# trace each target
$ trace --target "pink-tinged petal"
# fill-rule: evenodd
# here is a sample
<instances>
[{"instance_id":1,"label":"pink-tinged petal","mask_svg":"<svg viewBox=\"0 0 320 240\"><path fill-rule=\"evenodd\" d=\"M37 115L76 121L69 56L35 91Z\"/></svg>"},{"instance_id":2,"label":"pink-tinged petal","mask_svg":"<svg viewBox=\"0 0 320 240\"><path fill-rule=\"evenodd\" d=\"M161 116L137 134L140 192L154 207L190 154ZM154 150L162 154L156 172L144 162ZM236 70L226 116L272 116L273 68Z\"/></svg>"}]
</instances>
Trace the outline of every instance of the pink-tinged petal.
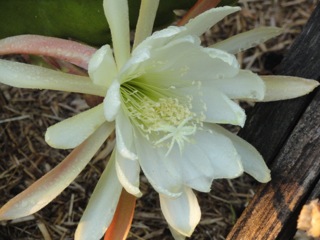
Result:
<instances>
[{"instance_id":1,"label":"pink-tinged petal","mask_svg":"<svg viewBox=\"0 0 320 240\"><path fill-rule=\"evenodd\" d=\"M82 93L94 95L99 96L105 96L107 89L101 86L95 84L87 77L82 76L78 76L57 71L27 64L3 60L0 60L0 82L14 87L37 89L59 90L61 91Z\"/></svg>"},{"instance_id":2,"label":"pink-tinged petal","mask_svg":"<svg viewBox=\"0 0 320 240\"><path fill-rule=\"evenodd\" d=\"M108 229L104 237L104 240L123 240L127 239L127 236L129 232L132 222L135 207L136 203L136 197L135 197L128 193L124 190L122 190L122 191L117 208L112 221L108 228Z\"/></svg>"},{"instance_id":3,"label":"pink-tinged petal","mask_svg":"<svg viewBox=\"0 0 320 240\"><path fill-rule=\"evenodd\" d=\"M191 236L195 228L199 222L201 217L201 211L196 197L191 188L185 187L182 195L176 198L170 198L161 194L160 195L160 201L161 209L168 224L176 231L181 234L185 236Z\"/></svg>"},{"instance_id":4,"label":"pink-tinged petal","mask_svg":"<svg viewBox=\"0 0 320 240\"><path fill-rule=\"evenodd\" d=\"M103 172L91 196L88 204L81 218L75 233L75 240L97 240L101 239L112 221L117 207L122 190L122 186L118 180L115 168L115 153L113 152L108 163L106 168Z\"/></svg>"},{"instance_id":5,"label":"pink-tinged petal","mask_svg":"<svg viewBox=\"0 0 320 240\"><path fill-rule=\"evenodd\" d=\"M52 37L41 36L35 35L22 35L18 36L10 37L0 40L0 55L11 54L27 54L48 56L60 59L74 64L85 69L89 68L88 67L88 63L92 55L96 50L96 49L87 45L79 43L74 41L61 39Z\"/></svg>"},{"instance_id":6,"label":"pink-tinged petal","mask_svg":"<svg viewBox=\"0 0 320 240\"><path fill-rule=\"evenodd\" d=\"M24 191L12 199L0 209L0 219L3 220L19 218L32 214L45 206L64 190L78 175L98 150L102 144L108 137L109 127L107 122L101 126L98 130L83 143L75 149L57 166L52 170L37 181Z\"/></svg>"}]
</instances>

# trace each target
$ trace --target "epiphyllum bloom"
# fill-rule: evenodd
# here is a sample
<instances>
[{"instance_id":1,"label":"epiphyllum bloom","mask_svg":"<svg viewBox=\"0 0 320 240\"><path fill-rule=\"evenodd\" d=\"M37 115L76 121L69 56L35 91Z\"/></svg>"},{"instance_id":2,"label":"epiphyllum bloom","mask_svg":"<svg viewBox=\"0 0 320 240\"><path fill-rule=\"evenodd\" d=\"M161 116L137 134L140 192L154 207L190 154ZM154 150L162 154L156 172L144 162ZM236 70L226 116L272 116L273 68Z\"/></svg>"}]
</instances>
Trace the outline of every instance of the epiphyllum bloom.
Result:
<instances>
[{"instance_id":1,"label":"epiphyllum bloom","mask_svg":"<svg viewBox=\"0 0 320 240\"><path fill-rule=\"evenodd\" d=\"M33 66L0 60L0 82L13 86L29 88L39 88L78 92L104 97L104 103L48 128L46 135L46 140L50 146L63 149L76 148L62 163L0 209L0 218L5 219L16 218L32 214L46 205L73 181L114 129L117 137L116 145L110 160L93 193L76 232L76 239L99 239L108 227L113 216L122 188L134 196L141 196L139 185L140 168L159 195L162 211L176 238L191 235L200 218L201 212L195 195L192 189L203 192L209 192L213 180L221 178L234 178L246 172L261 182L270 181L270 173L261 156L251 145L218 125L223 124L244 125L246 114L234 100L269 101L296 97L308 93L316 86L318 82L289 77L261 77L247 70L241 70L233 54L257 44L280 33L277 28L262 28L244 33L207 48L201 47L199 36L223 18L239 10L239 7L223 7L210 10L200 15L182 27L170 27L150 35L158 1L143 1L138 23L133 50L130 50L128 8L126 0L104 0L104 10L111 29L113 41L113 50L107 44L94 53L92 48L68 41L41 37L24 36L3 40L0 44L8 52L21 46L21 37L27 42L25 47L30 50L34 44L39 54L59 57L88 69L90 78L72 75ZM49 45L40 41L60 41L60 48L51 50Z\"/></svg>"}]
</instances>

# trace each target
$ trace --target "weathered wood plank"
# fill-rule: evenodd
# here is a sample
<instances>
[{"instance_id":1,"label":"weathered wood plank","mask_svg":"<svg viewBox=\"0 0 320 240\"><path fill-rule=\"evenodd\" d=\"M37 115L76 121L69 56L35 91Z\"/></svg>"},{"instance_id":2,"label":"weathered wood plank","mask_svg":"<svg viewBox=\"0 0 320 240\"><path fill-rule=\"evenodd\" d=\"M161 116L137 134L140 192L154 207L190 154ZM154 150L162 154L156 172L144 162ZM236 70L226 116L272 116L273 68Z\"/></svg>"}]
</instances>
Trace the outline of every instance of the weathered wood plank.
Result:
<instances>
[{"instance_id":1,"label":"weathered wood plank","mask_svg":"<svg viewBox=\"0 0 320 240\"><path fill-rule=\"evenodd\" d=\"M265 158L272 171L272 181L265 185L261 186L254 198L239 219L227 238L231 240L272 239L290 239L294 233L296 217L307 197L320 178L320 151L318 147L320 140L320 92L315 95L311 95L298 99L274 103L258 104L248 117L248 125L239 133L242 137L255 145ZM279 74L298 76L316 79L320 78L320 5L319 3L304 30L295 42L279 68ZM309 108L304 112L309 103Z\"/></svg>"},{"instance_id":2,"label":"weathered wood plank","mask_svg":"<svg viewBox=\"0 0 320 240\"><path fill-rule=\"evenodd\" d=\"M284 148L281 150L272 167L272 181L261 188L245 211L244 216L239 219L237 226L230 234L228 239L289 239L282 236L284 233L288 234L287 231L282 230L283 226L287 226L291 219L294 212L299 211L307 195L313 187L320 175L320 151L319 147L320 141L320 91L314 100L303 116L294 130Z\"/></svg>"},{"instance_id":3,"label":"weathered wood plank","mask_svg":"<svg viewBox=\"0 0 320 240\"><path fill-rule=\"evenodd\" d=\"M313 95L309 94L308 96L292 100L257 104L248 115L247 121L245 127L240 131L239 135L255 146L264 157L267 163L271 162L274 158L301 116L304 111L312 99ZM303 31L296 40L278 68L277 74L282 75L287 75L303 77L313 79L319 79L320 75L320 3L318 5Z\"/></svg>"}]
</instances>

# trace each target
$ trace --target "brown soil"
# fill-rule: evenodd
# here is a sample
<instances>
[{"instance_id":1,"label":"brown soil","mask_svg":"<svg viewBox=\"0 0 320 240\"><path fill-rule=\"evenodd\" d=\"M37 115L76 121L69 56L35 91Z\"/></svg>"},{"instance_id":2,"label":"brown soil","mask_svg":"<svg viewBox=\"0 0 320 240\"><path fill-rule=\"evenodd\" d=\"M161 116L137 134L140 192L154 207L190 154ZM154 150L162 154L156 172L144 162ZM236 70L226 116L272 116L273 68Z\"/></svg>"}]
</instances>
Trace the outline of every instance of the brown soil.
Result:
<instances>
[{"instance_id":1,"label":"brown soil","mask_svg":"<svg viewBox=\"0 0 320 240\"><path fill-rule=\"evenodd\" d=\"M60 151L49 147L44 140L44 134L47 127L55 123L84 110L87 106L81 95L60 92L18 89L0 85L0 205L5 203L55 166L67 155L69 151ZM277 26L284 28L284 33L277 38L248 51L236 55L243 68L247 68L260 73L270 73L281 59L308 19L317 1L311 0L243 0L239 2L243 8L240 13L227 18L204 35L204 43L209 44L237 33L252 29L258 26ZM47 206L37 213L25 218L0 223L0 240L51 239L73 239L73 234L78 222L98 179L104 168L113 142L109 141L103 150L98 153L72 184ZM202 211L202 220L190 239L225 239L226 235L254 194L258 183L248 176L243 176L233 180L218 180L213 183L211 194L197 193ZM142 198L138 200L132 228L129 234L129 239L145 240L150 239L172 239L159 206L158 194L151 188L146 179L142 176L141 187L144 194Z\"/></svg>"}]
</instances>

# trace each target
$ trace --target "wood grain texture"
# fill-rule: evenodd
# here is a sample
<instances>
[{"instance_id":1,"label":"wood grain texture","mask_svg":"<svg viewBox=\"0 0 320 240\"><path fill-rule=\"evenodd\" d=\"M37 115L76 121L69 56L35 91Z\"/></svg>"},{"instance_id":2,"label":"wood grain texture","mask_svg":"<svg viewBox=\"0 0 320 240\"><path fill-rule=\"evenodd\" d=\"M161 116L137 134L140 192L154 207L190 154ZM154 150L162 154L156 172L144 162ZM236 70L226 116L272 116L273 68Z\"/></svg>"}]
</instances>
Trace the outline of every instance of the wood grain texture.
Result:
<instances>
[{"instance_id":1,"label":"wood grain texture","mask_svg":"<svg viewBox=\"0 0 320 240\"><path fill-rule=\"evenodd\" d=\"M308 105L312 99L313 94L296 99L276 102L258 103L248 115L245 127L240 131L239 135L255 146L264 157L267 163L270 163L278 152ZM320 75L320 3L318 5L303 31L296 40L278 68L277 74L303 77L313 79L319 79Z\"/></svg>"},{"instance_id":2,"label":"wood grain texture","mask_svg":"<svg viewBox=\"0 0 320 240\"><path fill-rule=\"evenodd\" d=\"M260 189L237 223L235 227L228 237L228 239L242 239L246 240L255 239L290 239L283 237L283 234L288 235L288 231L282 228L292 228L291 234L294 233L295 226L291 224L291 218L295 218L294 213L299 211L307 196L313 188L315 182L319 179L320 171L320 151L319 147L320 141L320 91L305 113L302 117L285 145L281 150L272 167L272 181L260 188Z\"/></svg>"},{"instance_id":3,"label":"wood grain texture","mask_svg":"<svg viewBox=\"0 0 320 240\"><path fill-rule=\"evenodd\" d=\"M262 154L271 168L272 174L272 181L265 185L262 185L253 199L243 213L228 236L227 240L258 240L289 239L294 235L296 218L302 206L320 179L320 124L320 91L298 99L279 102L258 104L249 115L247 124L239 135L254 145ZM320 5L319 3L304 29L293 45L285 58L279 67L279 74L319 79L320 74Z\"/></svg>"}]
</instances>

